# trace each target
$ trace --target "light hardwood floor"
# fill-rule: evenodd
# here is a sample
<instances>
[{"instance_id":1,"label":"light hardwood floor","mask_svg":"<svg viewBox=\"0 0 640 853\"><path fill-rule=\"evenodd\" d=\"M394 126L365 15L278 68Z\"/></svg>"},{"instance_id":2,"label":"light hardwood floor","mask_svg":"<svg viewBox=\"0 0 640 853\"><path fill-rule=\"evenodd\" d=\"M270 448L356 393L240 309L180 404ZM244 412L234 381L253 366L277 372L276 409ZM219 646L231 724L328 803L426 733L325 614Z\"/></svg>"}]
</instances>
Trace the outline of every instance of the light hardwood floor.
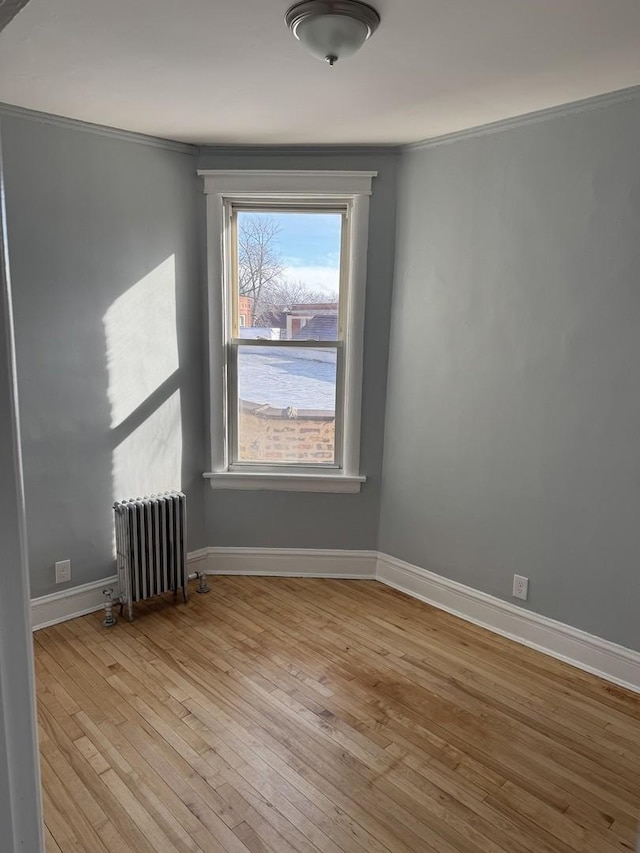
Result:
<instances>
[{"instance_id":1,"label":"light hardwood floor","mask_svg":"<svg viewBox=\"0 0 640 853\"><path fill-rule=\"evenodd\" d=\"M35 633L43 786L48 853L178 851L373 853L479 853L609 853L633 850L640 807L640 697L369 581L236 577L212 578L210 593L174 606L170 597L137 607L137 620L104 630L98 613Z\"/></svg>"}]
</instances>

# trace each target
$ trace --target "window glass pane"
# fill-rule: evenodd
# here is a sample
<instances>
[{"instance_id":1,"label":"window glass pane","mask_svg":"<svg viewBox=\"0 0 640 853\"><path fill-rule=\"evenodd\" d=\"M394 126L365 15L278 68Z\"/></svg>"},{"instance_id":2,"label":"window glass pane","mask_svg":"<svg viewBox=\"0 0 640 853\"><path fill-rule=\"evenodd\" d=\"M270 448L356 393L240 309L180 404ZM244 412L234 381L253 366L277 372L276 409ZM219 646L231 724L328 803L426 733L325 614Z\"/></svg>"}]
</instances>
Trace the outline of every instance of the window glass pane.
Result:
<instances>
[{"instance_id":1,"label":"window glass pane","mask_svg":"<svg viewBox=\"0 0 640 853\"><path fill-rule=\"evenodd\" d=\"M238 395L238 422L237 461L273 464L335 464L335 432L337 351L333 348L261 347L239 345L237 353Z\"/></svg>"},{"instance_id":2,"label":"window glass pane","mask_svg":"<svg viewBox=\"0 0 640 853\"><path fill-rule=\"evenodd\" d=\"M239 337L296 340L337 340L340 272L341 238L343 214L334 212L287 212L238 210L236 214L236 253L237 290L234 297L235 325Z\"/></svg>"}]
</instances>

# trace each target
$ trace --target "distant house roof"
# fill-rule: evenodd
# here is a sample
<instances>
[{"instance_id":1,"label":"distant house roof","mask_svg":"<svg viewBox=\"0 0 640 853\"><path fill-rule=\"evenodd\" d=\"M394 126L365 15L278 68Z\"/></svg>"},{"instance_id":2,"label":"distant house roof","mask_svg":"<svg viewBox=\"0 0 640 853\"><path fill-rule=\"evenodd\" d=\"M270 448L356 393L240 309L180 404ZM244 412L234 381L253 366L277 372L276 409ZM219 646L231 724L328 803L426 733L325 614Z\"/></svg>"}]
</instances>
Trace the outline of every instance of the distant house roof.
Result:
<instances>
[{"instance_id":1,"label":"distant house roof","mask_svg":"<svg viewBox=\"0 0 640 853\"><path fill-rule=\"evenodd\" d=\"M292 304L289 309L289 313L306 312L313 311L314 313L317 311L327 312L338 311L338 302L326 302L324 303L302 303Z\"/></svg>"},{"instance_id":2,"label":"distant house roof","mask_svg":"<svg viewBox=\"0 0 640 853\"><path fill-rule=\"evenodd\" d=\"M292 336L292 340L336 340L338 332L338 318L336 314L324 314L314 316L298 331Z\"/></svg>"}]
</instances>

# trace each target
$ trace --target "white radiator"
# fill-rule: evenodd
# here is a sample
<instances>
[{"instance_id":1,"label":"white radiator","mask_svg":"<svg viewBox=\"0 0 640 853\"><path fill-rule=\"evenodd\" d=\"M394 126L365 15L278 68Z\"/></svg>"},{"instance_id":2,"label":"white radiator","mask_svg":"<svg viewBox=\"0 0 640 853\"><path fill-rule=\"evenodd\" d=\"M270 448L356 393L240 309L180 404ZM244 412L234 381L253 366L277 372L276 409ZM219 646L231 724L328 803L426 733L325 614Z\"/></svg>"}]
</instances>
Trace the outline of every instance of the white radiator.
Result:
<instances>
[{"instance_id":1,"label":"white radiator","mask_svg":"<svg viewBox=\"0 0 640 853\"><path fill-rule=\"evenodd\" d=\"M133 603L165 592L182 590L185 602L187 597L186 497L182 492L173 491L114 503L117 564L121 611L126 607L129 620L133 618Z\"/></svg>"}]
</instances>

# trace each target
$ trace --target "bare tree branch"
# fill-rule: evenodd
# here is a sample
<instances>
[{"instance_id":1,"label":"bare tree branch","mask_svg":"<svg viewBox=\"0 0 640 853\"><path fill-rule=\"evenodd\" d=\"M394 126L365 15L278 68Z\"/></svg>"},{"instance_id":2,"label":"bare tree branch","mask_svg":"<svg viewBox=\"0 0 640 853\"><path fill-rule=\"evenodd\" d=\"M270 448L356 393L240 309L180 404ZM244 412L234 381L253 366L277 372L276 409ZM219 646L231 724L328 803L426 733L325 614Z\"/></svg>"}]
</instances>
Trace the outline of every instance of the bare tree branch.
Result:
<instances>
[{"instance_id":1,"label":"bare tree branch","mask_svg":"<svg viewBox=\"0 0 640 853\"><path fill-rule=\"evenodd\" d=\"M252 298L254 317L263 312L262 297L265 287L280 283L286 267L277 249L277 239L280 229L276 221L267 214L246 214L242 216L238 233L238 259L239 293Z\"/></svg>"},{"instance_id":2,"label":"bare tree branch","mask_svg":"<svg viewBox=\"0 0 640 853\"><path fill-rule=\"evenodd\" d=\"M294 304L338 302L338 293L324 291L310 287L300 280L295 281L283 278L287 267L278 249L279 226L273 215L260 213L250 214L244 213L239 220L238 237L238 269L239 295L251 297L253 304L253 325L261 326L261 318L287 310Z\"/></svg>"}]
</instances>

